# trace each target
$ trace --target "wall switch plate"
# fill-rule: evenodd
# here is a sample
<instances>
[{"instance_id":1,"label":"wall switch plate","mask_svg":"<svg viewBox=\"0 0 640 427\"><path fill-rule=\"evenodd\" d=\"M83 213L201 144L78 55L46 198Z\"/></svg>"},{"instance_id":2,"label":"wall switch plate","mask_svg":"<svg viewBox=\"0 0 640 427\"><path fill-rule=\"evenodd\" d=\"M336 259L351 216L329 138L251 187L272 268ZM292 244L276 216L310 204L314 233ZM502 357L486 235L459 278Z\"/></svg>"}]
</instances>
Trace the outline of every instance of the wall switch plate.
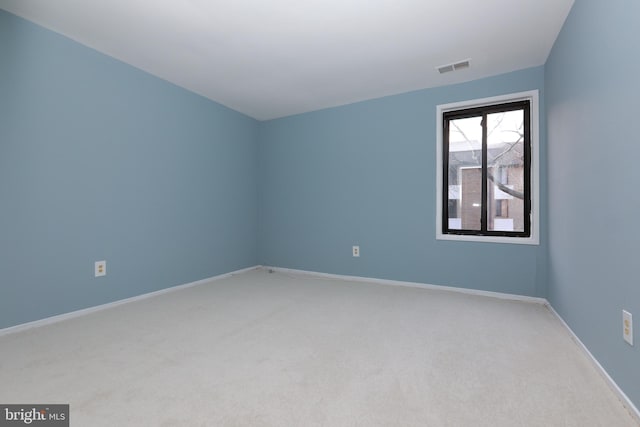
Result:
<instances>
[{"instance_id":1,"label":"wall switch plate","mask_svg":"<svg viewBox=\"0 0 640 427\"><path fill-rule=\"evenodd\" d=\"M623 338L629 345L633 346L633 329L632 314L624 310L623 311Z\"/></svg>"},{"instance_id":2,"label":"wall switch plate","mask_svg":"<svg viewBox=\"0 0 640 427\"><path fill-rule=\"evenodd\" d=\"M95 277L99 277L107 275L106 274L106 261L102 260L104 261L96 261L95 264Z\"/></svg>"},{"instance_id":3,"label":"wall switch plate","mask_svg":"<svg viewBox=\"0 0 640 427\"><path fill-rule=\"evenodd\" d=\"M352 253L353 257L359 257L360 255L360 250L359 246L353 246L352 249Z\"/></svg>"}]
</instances>

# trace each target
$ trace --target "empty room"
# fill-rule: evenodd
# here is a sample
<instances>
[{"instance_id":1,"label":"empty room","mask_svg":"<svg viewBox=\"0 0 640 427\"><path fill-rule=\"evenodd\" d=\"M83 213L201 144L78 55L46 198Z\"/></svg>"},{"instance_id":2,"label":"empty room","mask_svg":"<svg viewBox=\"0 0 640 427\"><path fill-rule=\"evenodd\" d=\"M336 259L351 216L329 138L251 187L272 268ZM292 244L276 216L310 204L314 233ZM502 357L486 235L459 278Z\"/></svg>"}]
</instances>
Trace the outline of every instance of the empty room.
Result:
<instances>
[{"instance_id":1,"label":"empty room","mask_svg":"<svg viewBox=\"0 0 640 427\"><path fill-rule=\"evenodd\" d=\"M640 282L637 265L640 139L632 129L640 95L639 1L563 0L371 0L224 0L154 1L0 0L0 426L640 426L640 359L633 317L640 318Z\"/></svg>"}]
</instances>

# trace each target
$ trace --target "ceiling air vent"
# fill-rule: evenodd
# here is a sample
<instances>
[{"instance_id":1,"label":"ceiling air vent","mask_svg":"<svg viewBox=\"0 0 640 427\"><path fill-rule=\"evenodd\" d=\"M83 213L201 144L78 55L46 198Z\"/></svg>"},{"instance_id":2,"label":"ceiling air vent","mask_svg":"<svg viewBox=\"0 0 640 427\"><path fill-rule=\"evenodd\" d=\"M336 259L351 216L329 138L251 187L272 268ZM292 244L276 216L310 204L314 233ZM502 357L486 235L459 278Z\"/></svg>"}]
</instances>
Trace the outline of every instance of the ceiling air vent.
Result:
<instances>
[{"instance_id":1,"label":"ceiling air vent","mask_svg":"<svg viewBox=\"0 0 640 427\"><path fill-rule=\"evenodd\" d=\"M448 64L436 67L440 74L443 74L448 72L455 71L466 68L469 68L470 64L470 59L467 59L462 61L450 64Z\"/></svg>"}]
</instances>

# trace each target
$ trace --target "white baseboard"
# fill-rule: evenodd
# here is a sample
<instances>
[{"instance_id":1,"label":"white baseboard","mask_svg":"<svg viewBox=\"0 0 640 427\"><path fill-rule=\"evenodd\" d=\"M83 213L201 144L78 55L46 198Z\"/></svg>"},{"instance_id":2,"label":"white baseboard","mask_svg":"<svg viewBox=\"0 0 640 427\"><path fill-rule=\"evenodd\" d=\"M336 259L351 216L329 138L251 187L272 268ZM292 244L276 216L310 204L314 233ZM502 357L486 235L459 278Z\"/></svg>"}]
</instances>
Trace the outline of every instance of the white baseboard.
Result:
<instances>
[{"instance_id":1,"label":"white baseboard","mask_svg":"<svg viewBox=\"0 0 640 427\"><path fill-rule=\"evenodd\" d=\"M447 286L436 285L414 282L391 280L366 277L333 274L310 271L276 267L264 266L260 268L284 273L293 274L329 279L359 282L363 282L397 286L401 286L437 290L441 290L479 296L484 296L501 299L528 302L540 304L548 304L547 300L543 298L496 292Z\"/></svg>"},{"instance_id":2,"label":"white baseboard","mask_svg":"<svg viewBox=\"0 0 640 427\"><path fill-rule=\"evenodd\" d=\"M254 266L215 276L188 283L167 288L108 303L86 308L29 322L5 328L0 330L0 336L24 331L30 329L60 322L65 320L79 317L125 304L146 299L165 294L188 288L205 284L214 281L230 277L230 276L256 269L261 266Z\"/></svg>"},{"instance_id":3,"label":"white baseboard","mask_svg":"<svg viewBox=\"0 0 640 427\"><path fill-rule=\"evenodd\" d=\"M633 418L640 424L640 411L611 377L599 362L588 349L564 320L556 311L548 301L546 304L550 311L558 318L561 323L568 331L572 338L590 360L612 390L618 397Z\"/></svg>"},{"instance_id":4,"label":"white baseboard","mask_svg":"<svg viewBox=\"0 0 640 427\"><path fill-rule=\"evenodd\" d=\"M257 269L271 270L287 274L308 276L329 279L372 283L396 286L401 286L446 291L497 298L501 299L543 304L552 312L566 329L577 344L587 356L635 420L640 424L640 411L626 395L563 319L545 298L534 297L495 292L411 282L355 276L333 274L285 268L256 265L254 266L176 286L100 305L5 328L0 330L0 336L6 335L60 322L65 320L79 317L125 304L146 299L230 277L234 275Z\"/></svg>"},{"instance_id":5,"label":"white baseboard","mask_svg":"<svg viewBox=\"0 0 640 427\"><path fill-rule=\"evenodd\" d=\"M603 377L612 390L618 397L622 403L636 422L640 423L640 411L616 383L563 319L545 298L532 297L519 295L486 291L420 283L371 278L355 276L341 275L285 268L264 266L259 268L261 268L287 274L307 276L319 278L342 280L348 281L373 283L397 286L405 286L436 290L441 290L466 294L484 296L508 300L520 301L541 304L545 305L559 320L569 333L574 340L591 361L596 369Z\"/></svg>"}]
</instances>

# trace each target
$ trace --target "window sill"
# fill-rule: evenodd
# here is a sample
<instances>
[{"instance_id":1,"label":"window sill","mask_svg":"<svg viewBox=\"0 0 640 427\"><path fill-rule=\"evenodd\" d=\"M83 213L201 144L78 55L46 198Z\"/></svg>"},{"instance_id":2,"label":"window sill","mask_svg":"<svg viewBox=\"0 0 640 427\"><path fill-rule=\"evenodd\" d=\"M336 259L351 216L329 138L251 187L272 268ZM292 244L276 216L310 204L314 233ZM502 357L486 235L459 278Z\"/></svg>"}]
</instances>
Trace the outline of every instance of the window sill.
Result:
<instances>
[{"instance_id":1,"label":"window sill","mask_svg":"<svg viewBox=\"0 0 640 427\"><path fill-rule=\"evenodd\" d=\"M539 245L539 240L536 236L526 237L514 237L492 236L463 235L453 234L448 234L436 233L436 240L463 241L486 243L518 244L525 245Z\"/></svg>"}]
</instances>

